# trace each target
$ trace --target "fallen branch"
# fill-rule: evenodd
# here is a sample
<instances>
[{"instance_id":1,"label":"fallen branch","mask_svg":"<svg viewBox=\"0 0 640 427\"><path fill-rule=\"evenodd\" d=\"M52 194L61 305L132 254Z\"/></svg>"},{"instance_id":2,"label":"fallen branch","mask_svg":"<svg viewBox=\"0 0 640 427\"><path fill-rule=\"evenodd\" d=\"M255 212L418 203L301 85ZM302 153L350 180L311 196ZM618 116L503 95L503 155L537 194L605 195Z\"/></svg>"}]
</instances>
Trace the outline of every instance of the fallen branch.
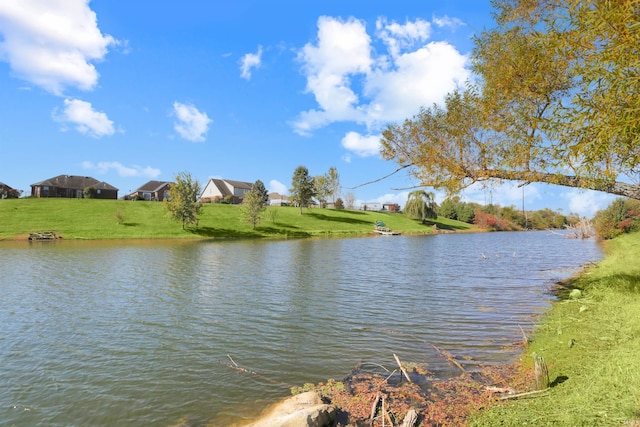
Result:
<instances>
[{"instance_id":1,"label":"fallen branch","mask_svg":"<svg viewBox=\"0 0 640 427\"><path fill-rule=\"evenodd\" d=\"M293 387L293 385L278 381L274 380L256 372L242 367L237 364L231 357L228 353L227 356L232 363L232 365L221 361L220 363L230 368L239 372L251 375L260 378L269 382L273 384L281 385L289 388Z\"/></svg>"},{"instance_id":2,"label":"fallen branch","mask_svg":"<svg viewBox=\"0 0 640 427\"><path fill-rule=\"evenodd\" d=\"M380 394L377 394L371 408L371 414L370 412L369 422L371 426L373 426L377 411L377 409L379 405L381 397Z\"/></svg>"},{"instance_id":3,"label":"fallen branch","mask_svg":"<svg viewBox=\"0 0 640 427\"><path fill-rule=\"evenodd\" d=\"M411 384L412 382L408 374L402 365L397 355L395 354L393 354L394 357L400 369L406 378Z\"/></svg>"},{"instance_id":4,"label":"fallen branch","mask_svg":"<svg viewBox=\"0 0 640 427\"><path fill-rule=\"evenodd\" d=\"M531 392L526 392L515 394L513 394L502 396L498 399L500 400L504 400L517 399L517 398L529 396L543 393L549 390L549 388L546 388L546 389L530 391Z\"/></svg>"},{"instance_id":5,"label":"fallen branch","mask_svg":"<svg viewBox=\"0 0 640 427\"><path fill-rule=\"evenodd\" d=\"M406 415L401 426L402 427L413 427L417 424L418 420L418 416L417 412L413 409L410 409Z\"/></svg>"},{"instance_id":6,"label":"fallen branch","mask_svg":"<svg viewBox=\"0 0 640 427\"><path fill-rule=\"evenodd\" d=\"M464 368L455 358L451 353L445 350L442 350L435 345L431 344L432 347L444 358L450 363L454 365L459 368L462 372L466 372Z\"/></svg>"}]
</instances>

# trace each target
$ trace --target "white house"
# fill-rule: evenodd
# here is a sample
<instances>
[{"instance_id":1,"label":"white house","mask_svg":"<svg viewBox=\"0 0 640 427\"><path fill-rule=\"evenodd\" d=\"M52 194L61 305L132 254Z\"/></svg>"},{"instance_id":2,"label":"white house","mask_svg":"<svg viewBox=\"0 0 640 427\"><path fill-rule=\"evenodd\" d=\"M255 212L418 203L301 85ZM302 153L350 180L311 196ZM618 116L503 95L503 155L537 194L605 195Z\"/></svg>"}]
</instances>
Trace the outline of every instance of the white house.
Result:
<instances>
[{"instance_id":1,"label":"white house","mask_svg":"<svg viewBox=\"0 0 640 427\"><path fill-rule=\"evenodd\" d=\"M249 191L253 187L253 183L222 179L210 179L201 193L200 200L204 202L218 202L229 198L233 204L237 204L241 203L245 193Z\"/></svg>"},{"instance_id":2,"label":"white house","mask_svg":"<svg viewBox=\"0 0 640 427\"><path fill-rule=\"evenodd\" d=\"M288 206L289 204L289 200L288 196L284 195L282 195L276 192L273 192L268 194L269 201L269 205L272 206Z\"/></svg>"}]
</instances>

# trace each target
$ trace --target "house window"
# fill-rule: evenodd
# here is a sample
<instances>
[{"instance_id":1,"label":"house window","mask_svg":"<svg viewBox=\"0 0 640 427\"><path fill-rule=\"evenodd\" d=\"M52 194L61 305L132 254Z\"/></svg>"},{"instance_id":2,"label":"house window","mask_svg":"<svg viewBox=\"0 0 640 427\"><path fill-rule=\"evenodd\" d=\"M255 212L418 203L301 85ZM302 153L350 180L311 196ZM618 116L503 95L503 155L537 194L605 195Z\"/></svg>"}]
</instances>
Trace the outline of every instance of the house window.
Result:
<instances>
[{"instance_id":1,"label":"house window","mask_svg":"<svg viewBox=\"0 0 640 427\"><path fill-rule=\"evenodd\" d=\"M143 198L148 201L152 200L151 199L151 193L146 192L144 193L143 194Z\"/></svg>"}]
</instances>

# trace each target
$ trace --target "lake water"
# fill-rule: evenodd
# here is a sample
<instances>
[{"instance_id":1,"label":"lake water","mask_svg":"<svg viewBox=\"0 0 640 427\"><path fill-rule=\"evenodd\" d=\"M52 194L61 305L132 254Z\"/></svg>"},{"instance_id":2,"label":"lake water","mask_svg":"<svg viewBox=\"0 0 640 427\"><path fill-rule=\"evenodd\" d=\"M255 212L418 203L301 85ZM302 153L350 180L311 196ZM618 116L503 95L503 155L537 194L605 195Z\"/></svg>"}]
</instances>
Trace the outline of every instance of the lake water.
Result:
<instances>
[{"instance_id":1,"label":"lake water","mask_svg":"<svg viewBox=\"0 0 640 427\"><path fill-rule=\"evenodd\" d=\"M0 243L0 317L0 424L10 426L169 426L185 422L194 425L229 425L251 419L269 404L291 394L288 387L345 377L359 361L395 369L394 352L404 362L427 364L430 370L444 376L455 374L430 344L452 352L467 364L509 362L518 354L506 349L532 329L536 316L549 306L552 283L575 274L584 263L601 259L600 247L592 240L573 240L548 232L520 232L275 241L199 242L68 242ZM232 361L254 374L240 372L229 367Z\"/></svg>"}]
</instances>

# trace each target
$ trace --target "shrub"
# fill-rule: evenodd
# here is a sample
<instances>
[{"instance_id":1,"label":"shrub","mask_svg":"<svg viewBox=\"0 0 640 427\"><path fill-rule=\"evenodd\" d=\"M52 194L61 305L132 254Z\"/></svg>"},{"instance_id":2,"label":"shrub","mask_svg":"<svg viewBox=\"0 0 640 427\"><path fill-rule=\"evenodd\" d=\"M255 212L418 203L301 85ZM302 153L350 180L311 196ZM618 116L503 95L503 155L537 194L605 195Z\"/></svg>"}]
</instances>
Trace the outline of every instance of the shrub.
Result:
<instances>
[{"instance_id":1,"label":"shrub","mask_svg":"<svg viewBox=\"0 0 640 427\"><path fill-rule=\"evenodd\" d=\"M640 229L640 201L629 199L620 198L615 200L605 209L597 212L594 219L594 226L598 237L602 239L611 239L621 234L631 232Z\"/></svg>"}]
</instances>

